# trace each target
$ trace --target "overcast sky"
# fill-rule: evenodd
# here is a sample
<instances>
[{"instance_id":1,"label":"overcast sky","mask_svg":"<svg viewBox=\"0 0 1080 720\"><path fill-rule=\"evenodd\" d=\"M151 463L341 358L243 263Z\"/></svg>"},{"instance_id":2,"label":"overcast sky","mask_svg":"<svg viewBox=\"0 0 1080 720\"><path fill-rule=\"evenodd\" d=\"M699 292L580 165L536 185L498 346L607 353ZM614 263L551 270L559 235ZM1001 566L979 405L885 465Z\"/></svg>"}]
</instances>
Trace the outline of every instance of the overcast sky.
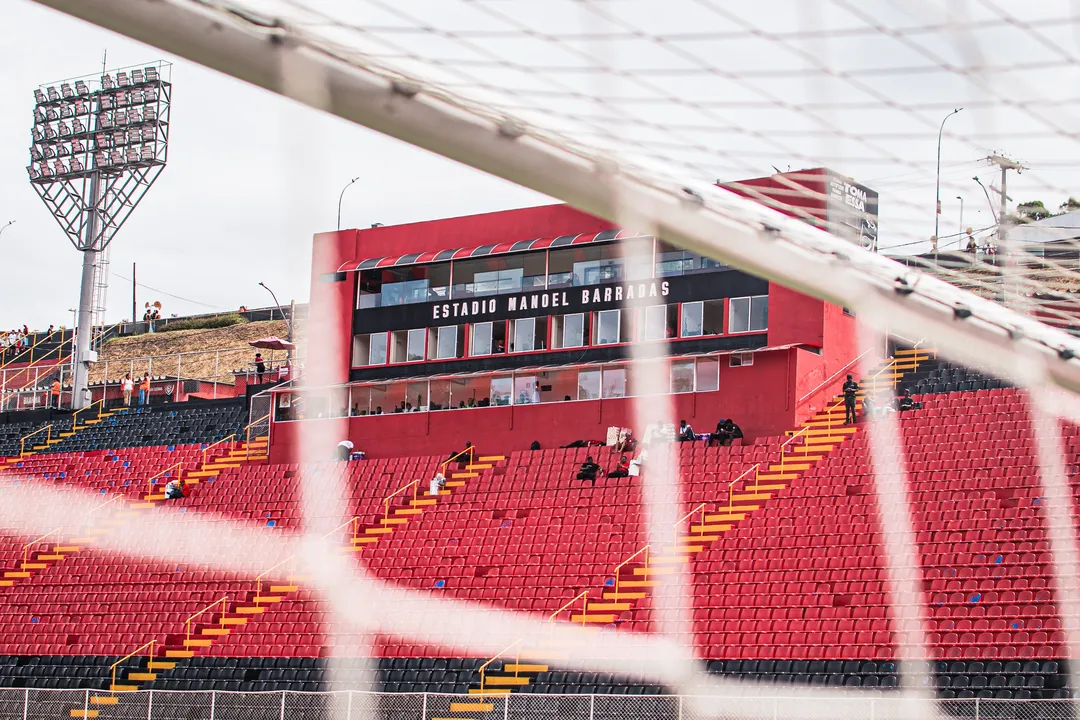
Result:
<instances>
[{"instance_id":1,"label":"overcast sky","mask_svg":"<svg viewBox=\"0 0 1080 720\"><path fill-rule=\"evenodd\" d=\"M993 225L986 198L971 176L990 184L996 174L982 159L998 149L1030 164L1031 170L1009 180L1015 200L1042 199L1051 207L1080 190L1074 171L1080 161L1076 8L1067 0L932 3L765 0L730 3L701 0L630 0L584 4L564 0L489 2L485 0L244 0L251 7L278 14L396 66L428 72L455 89L509 88L504 105L534 124L556 128L583 141L627 152L644 165L664 161L671 175L732 180L824 164L881 192L880 245L924 250L933 231L934 169L938 123L953 106L966 108L947 124L942 152L942 236L960 231L962 197L965 226ZM311 235L334 228L338 194L351 177L361 178L344 196L343 227L391 224L540 204L551 200L220 75L191 62L164 57L175 64L169 165L113 242L108 321L131 316L131 264L138 263L138 301L161 300L166 316L269 304L259 280L274 288L282 302L307 300ZM105 50L112 68L163 58L159 51L22 0L5 0L0 15L0 78L10 100L0 105L0 222L17 221L0 236L0 326L68 324L78 300L80 259L31 187L26 174L34 89L41 84L98 71ZM307 16L296 8L316 7L330 16Z\"/></svg>"}]
</instances>

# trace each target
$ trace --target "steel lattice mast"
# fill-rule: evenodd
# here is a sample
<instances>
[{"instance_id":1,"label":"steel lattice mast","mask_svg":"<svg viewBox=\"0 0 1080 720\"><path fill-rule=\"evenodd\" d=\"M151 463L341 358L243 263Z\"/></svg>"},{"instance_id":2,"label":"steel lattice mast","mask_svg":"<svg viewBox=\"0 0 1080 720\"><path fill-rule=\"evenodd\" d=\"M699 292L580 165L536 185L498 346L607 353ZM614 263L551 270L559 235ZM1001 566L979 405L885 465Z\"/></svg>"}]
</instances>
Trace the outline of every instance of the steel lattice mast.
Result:
<instances>
[{"instance_id":1,"label":"steel lattice mast","mask_svg":"<svg viewBox=\"0 0 1080 720\"><path fill-rule=\"evenodd\" d=\"M30 165L26 166L32 185L76 249L84 253L74 363L72 406L79 409L88 403L86 392L90 364L94 359L91 349L95 286L107 284L107 277L94 277L103 271L98 259L164 168L167 158L172 87L170 63L159 61L152 64L114 70L44 85L36 89Z\"/></svg>"}]
</instances>

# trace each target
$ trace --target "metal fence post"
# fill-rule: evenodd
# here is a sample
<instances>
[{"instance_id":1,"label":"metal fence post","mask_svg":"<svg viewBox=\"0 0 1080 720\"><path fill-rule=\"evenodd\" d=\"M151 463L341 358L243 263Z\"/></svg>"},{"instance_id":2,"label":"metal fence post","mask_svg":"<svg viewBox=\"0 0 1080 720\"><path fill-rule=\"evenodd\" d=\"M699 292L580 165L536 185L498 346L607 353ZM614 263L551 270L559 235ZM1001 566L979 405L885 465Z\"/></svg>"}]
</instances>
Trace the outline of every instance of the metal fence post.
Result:
<instances>
[{"instance_id":1,"label":"metal fence post","mask_svg":"<svg viewBox=\"0 0 1080 720\"><path fill-rule=\"evenodd\" d=\"M422 701L421 716L422 720L427 720L428 693L424 692L422 695Z\"/></svg>"},{"instance_id":2,"label":"metal fence post","mask_svg":"<svg viewBox=\"0 0 1080 720\"><path fill-rule=\"evenodd\" d=\"M595 713L595 694L590 694L589 699L589 720L593 720Z\"/></svg>"},{"instance_id":3,"label":"metal fence post","mask_svg":"<svg viewBox=\"0 0 1080 720\"><path fill-rule=\"evenodd\" d=\"M89 689L84 690L84 718L89 716Z\"/></svg>"},{"instance_id":4,"label":"metal fence post","mask_svg":"<svg viewBox=\"0 0 1080 720\"><path fill-rule=\"evenodd\" d=\"M677 708L677 714L678 720L682 720L683 714L683 698L680 694L677 698L678 705Z\"/></svg>"},{"instance_id":5,"label":"metal fence post","mask_svg":"<svg viewBox=\"0 0 1080 720\"><path fill-rule=\"evenodd\" d=\"M508 720L510 699L510 695L508 694L503 696L504 704L504 720Z\"/></svg>"},{"instance_id":6,"label":"metal fence post","mask_svg":"<svg viewBox=\"0 0 1080 720\"><path fill-rule=\"evenodd\" d=\"M283 690L282 693L280 707L280 720L284 720L285 714L285 700L287 691Z\"/></svg>"},{"instance_id":7,"label":"metal fence post","mask_svg":"<svg viewBox=\"0 0 1080 720\"><path fill-rule=\"evenodd\" d=\"M29 689L25 689L24 692L23 720L27 720L28 714Z\"/></svg>"},{"instance_id":8,"label":"metal fence post","mask_svg":"<svg viewBox=\"0 0 1080 720\"><path fill-rule=\"evenodd\" d=\"M778 716L778 698L774 696L773 701L773 712L772 714L773 720L777 720Z\"/></svg>"},{"instance_id":9,"label":"metal fence post","mask_svg":"<svg viewBox=\"0 0 1080 720\"><path fill-rule=\"evenodd\" d=\"M211 691L210 720L214 720L216 705L216 691L212 690Z\"/></svg>"},{"instance_id":10,"label":"metal fence post","mask_svg":"<svg viewBox=\"0 0 1080 720\"><path fill-rule=\"evenodd\" d=\"M979 720L980 716L980 699L975 697L975 709L974 720Z\"/></svg>"},{"instance_id":11,"label":"metal fence post","mask_svg":"<svg viewBox=\"0 0 1080 720\"><path fill-rule=\"evenodd\" d=\"M149 690L148 699L147 720L151 720L152 716L153 698L153 689Z\"/></svg>"},{"instance_id":12,"label":"metal fence post","mask_svg":"<svg viewBox=\"0 0 1080 720\"><path fill-rule=\"evenodd\" d=\"M348 690L347 712L347 716L346 720L351 720L352 707L353 701L353 690Z\"/></svg>"}]
</instances>

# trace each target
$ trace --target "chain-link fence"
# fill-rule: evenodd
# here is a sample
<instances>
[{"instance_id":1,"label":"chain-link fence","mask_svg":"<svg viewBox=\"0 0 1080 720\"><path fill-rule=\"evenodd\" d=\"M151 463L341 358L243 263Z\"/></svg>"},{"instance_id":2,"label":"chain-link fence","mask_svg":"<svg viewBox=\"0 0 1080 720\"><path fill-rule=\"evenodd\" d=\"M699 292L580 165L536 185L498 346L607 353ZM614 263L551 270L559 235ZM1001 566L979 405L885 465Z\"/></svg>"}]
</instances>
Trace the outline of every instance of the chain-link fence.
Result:
<instances>
[{"instance_id":1,"label":"chain-link fence","mask_svg":"<svg viewBox=\"0 0 1080 720\"><path fill-rule=\"evenodd\" d=\"M692 720L721 719L780 720L791 700L780 696L742 697L738 698L587 694L567 695L515 693L505 697L424 693L323 692L144 691L112 694L89 690L0 689L0 720L48 720L76 717L95 717L99 720L331 720L438 720L442 718L487 718L507 720ZM1075 700L1006 700L973 698L934 701L937 720L1075 720ZM797 700L802 718L819 710L822 720L844 714L874 720L903 720L905 707L893 696L854 692L813 699L802 697Z\"/></svg>"}]
</instances>

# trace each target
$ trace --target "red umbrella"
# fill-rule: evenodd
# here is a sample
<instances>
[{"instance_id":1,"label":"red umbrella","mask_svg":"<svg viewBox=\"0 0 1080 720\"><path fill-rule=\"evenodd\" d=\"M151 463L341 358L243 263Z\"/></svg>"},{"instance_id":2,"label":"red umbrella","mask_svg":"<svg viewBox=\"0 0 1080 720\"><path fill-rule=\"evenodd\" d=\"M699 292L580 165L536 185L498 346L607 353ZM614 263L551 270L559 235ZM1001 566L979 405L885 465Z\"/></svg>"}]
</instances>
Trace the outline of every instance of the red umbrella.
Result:
<instances>
[{"instance_id":1,"label":"red umbrella","mask_svg":"<svg viewBox=\"0 0 1080 720\"><path fill-rule=\"evenodd\" d=\"M255 348L273 350L289 350L295 348L295 344L286 340L283 340L275 336L271 336L264 338L250 341L249 345Z\"/></svg>"}]
</instances>

